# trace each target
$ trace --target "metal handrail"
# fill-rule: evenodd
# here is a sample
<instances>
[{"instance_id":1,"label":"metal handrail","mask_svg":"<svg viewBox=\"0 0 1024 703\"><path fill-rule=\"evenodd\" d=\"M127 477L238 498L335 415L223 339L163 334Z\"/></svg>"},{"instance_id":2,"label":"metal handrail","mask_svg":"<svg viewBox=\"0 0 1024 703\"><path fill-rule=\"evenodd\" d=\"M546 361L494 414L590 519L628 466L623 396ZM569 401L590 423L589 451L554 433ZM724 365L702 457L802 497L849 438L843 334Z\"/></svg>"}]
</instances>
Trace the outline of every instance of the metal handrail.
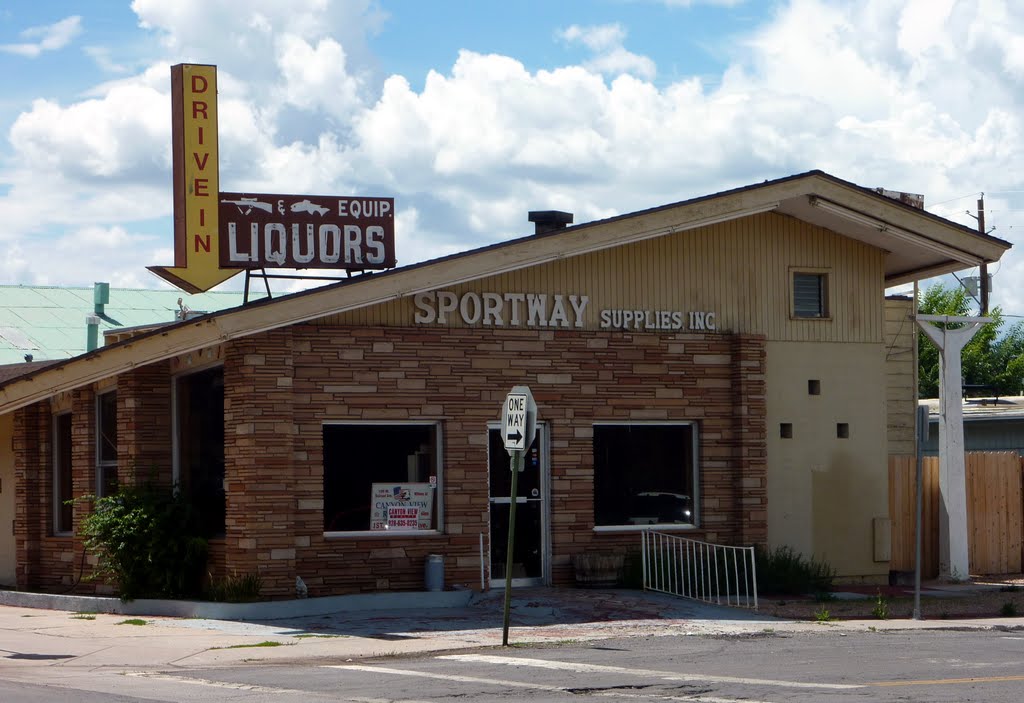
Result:
<instances>
[{"instance_id":1,"label":"metal handrail","mask_svg":"<svg viewBox=\"0 0 1024 703\"><path fill-rule=\"evenodd\" d=\"M710 543L652 530L645 530L641 533L643 584L644 590L651 590L714 604L757 609L758 604L755 557L754 547L737 547Z\"/></svg>"}]
</instances>

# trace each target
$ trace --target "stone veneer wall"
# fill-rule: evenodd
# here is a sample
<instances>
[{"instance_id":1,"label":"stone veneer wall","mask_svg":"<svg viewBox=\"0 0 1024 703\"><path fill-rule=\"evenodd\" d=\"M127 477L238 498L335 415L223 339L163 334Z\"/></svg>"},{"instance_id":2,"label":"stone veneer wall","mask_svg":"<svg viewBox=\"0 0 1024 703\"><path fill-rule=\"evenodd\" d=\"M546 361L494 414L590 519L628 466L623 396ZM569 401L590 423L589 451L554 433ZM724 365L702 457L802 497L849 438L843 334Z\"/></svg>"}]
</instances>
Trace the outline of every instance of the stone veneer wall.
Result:
<instances>
[{"instance_id":1,"label":"stone veneer wall","mask_svg":"<svg viewBox=\"0 0 1024 703\"><path fill-rule=\"evenodd\" d=\"M331 327L302 325L259 334L228 344L225 361L225 455L228 498L226 538L212 544L211 571L216 575L260 573L268 597L290 597L299 574L313 595L423 588L423 562L428 553L446 555L446 584L479 584L478 534L488 535L487 423L498 419L501 402L512 385L528 384L550 429L552 578L557 585L572 582L572 556L585 551L624 552L638 548L638 533L593 532L593 423L597 422L684 420L698 422L700 528L685 535L727 544L761 544L766 538L766 498L764 342L761 336L717 334L661 334L585 331ZM442 422L444 532L436 535L326 538L323 533L323 421L438 421ZM76 538L52 535L52 435L50 406L42 402L17 412L16 435L18 585L60 591L77 580L81 548ZM162 362L124 373L118 380L119 474L130 482L136 469L155 467L162 480L171 474L171 378L168 363ZM73 394L74 488L76 496L95 491L94 392L86 388ZM76 592L109 591L109 585L80 584ZM86 505L76 506L76 525Z\"/></svg>"},{"instance_id":2,"label":"stone veneer wall","mask_svg":"<svg viewBox=\"0 0 1024 703\"><path fill-rule=\"evenodd\" d=\"M487 422L498 418L501 401L513 384L529 385L551 433L551 537L554 583L572 581L571 556L584 551L621 552L638 548L638 533L594 533L592 423L604 421L694 420L699 424L701 528L687 535L728 544L764 543L766 532L764 345L761 337L718 334L638 334L583 331L327 327L305 325L258 335L230 344L225 365L228 497L227 572L262 574L267 595L285 597L293 591L295 574L302 576L312 595L423 588L423 559L433 552L446 556L446 583L479 583L478 534L488 532ZM382 536L326 538L323 533L323 421L442 421L444 533L394 539Z\"/></svg>"}]
</instances>

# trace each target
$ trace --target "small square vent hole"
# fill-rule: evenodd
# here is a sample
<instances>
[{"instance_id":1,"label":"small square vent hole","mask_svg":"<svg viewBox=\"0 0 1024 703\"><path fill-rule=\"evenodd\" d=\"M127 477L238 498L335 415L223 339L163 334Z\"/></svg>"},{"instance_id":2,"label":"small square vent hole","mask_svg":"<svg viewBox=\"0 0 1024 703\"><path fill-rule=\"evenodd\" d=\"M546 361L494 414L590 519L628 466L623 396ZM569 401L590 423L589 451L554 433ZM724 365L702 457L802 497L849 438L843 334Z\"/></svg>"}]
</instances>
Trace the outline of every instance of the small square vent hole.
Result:
<instances>
[{"instance_id":1,"label":"small square vent hole","mask_svg":"<svg viewBox=\"0 0 1024 703\"><path fill-rule=\"evenodd\" d=\"M841 438L844 439L849 438L849 423L837 423L837 438Z\"/></svg>"},{"instance_id":2,"label":"small square vent hole","mask_svg":"<svg viewBox=\"0 0 1024 703\"><path fill-rule=\"evenodd\" d=\"M812 379L808 381L808 391L809 395L821 395L821 385L820 380Z\"/></svg>"}]
</instances>

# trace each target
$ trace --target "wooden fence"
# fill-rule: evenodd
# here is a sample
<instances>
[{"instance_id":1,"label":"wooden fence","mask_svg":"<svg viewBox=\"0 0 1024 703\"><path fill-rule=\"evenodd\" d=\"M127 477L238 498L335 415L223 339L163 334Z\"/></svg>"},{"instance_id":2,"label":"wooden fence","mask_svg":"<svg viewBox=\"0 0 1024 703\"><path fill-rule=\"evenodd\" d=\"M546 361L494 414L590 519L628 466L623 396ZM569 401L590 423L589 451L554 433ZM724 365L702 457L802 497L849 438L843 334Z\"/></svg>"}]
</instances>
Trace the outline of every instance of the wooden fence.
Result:
<instances>
[{"instance_id":1,"label":"wooden fence","mask_svg":"<svg viewBox=\"0 0 1024 703\"><path fill-rule=\"evenodd\" d=\"M1015 452L972 452L966 454L966 482L970 572L975 575L1017 573L1022 572L1022 551L1024 547L1024 493L1022 489L1023 458ZM889 506L892 535L891 569L897 571L913 571L915 550L915 458L911 456L893 456L889 462ZM923 463L923 504L922 577L931 579L938 575L939 466L937 457L925 457Z\"/></svg>"}]
</instances>

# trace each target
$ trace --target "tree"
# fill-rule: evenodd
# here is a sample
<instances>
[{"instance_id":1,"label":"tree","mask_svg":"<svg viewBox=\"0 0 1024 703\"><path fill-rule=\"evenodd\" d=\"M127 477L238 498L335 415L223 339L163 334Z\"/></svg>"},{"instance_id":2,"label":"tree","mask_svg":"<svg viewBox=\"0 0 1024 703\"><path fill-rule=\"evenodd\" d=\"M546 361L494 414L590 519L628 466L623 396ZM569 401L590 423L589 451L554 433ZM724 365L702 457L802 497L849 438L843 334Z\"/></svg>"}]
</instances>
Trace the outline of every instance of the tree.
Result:
<instances>
[{"instance_id":1,"label":"tree","mask_svg":"<svg viewBox=\"0 0 1024 703\"><path fill-rule=\"evenodd\" d=\"M998 334L1004 322L1001 309L997 307L989 313L994 322L984 325L964 348L962 358L963 384L991 386L993 394L1006 395L1020 395L1024 386L1024 322L1013 324L1002 337ZM936 283L923 292L918 302L918 313L923 314L966 316L972 314L971 301L963 287L948 288ZM926 335L918 331L918 350L919 397L924 398L938 397L939 352Z\"/></svg>"}]
</instances>

